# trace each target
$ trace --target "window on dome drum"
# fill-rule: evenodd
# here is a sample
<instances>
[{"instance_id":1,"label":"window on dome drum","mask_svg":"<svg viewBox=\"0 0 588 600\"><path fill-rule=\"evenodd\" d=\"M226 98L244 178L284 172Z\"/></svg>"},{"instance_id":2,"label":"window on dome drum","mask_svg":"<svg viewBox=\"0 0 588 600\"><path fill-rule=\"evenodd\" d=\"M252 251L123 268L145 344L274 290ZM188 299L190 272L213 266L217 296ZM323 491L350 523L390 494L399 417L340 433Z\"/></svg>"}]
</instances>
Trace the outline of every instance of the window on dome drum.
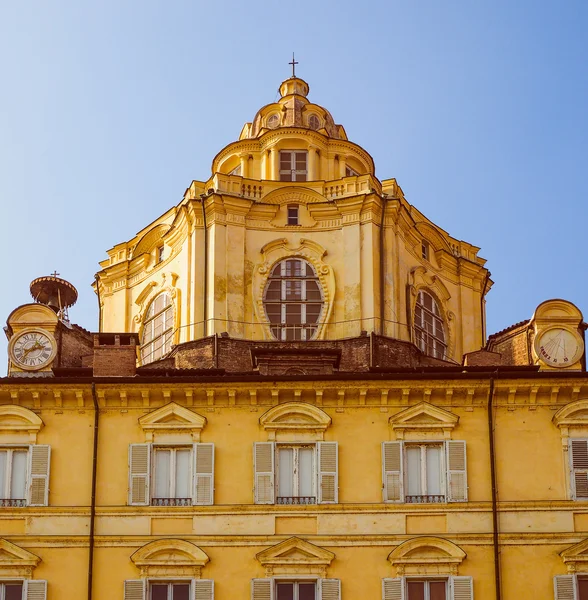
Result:
<instances>
[{"instance_id":1,"label":"window on dome drum","mask_svg":"<svg viewBox=\"0 0 588 600\"><path fill-rule=\"evenodd\" d=\"M313 130L318 130L320 127L320 122L319 118L315 115L310 115L310 116L308 120L309 128Z\"/></svg>"},{"instance_id":2,"label":"window on dome drum","mask_svg":"<svg viewBox=\"0 0 588 600\"><path fill-rule=\"evenodd\" d=\"M277 114L273 114L267 118L267 127L271 129L277 128L279 124L279 117Z\"/></svg>"},{"instance_id":3,"label":"window on dome drum","mask_svg":"<svg viewBox=\"0 0 588 600\"><path fill-rule=\"evenodd\" d=\"M280 165L280 181L307 181L307 151L280 151L279 155Z\"/></svg>"},{"instance_id":4,"label":"window on dome drum","mask_svg":"<svg viewBox=\"0 0 588 600\"><path fill-rule=\"evenodd\" d=\"M300 581L286 582L278 581L276 584L276 600L316 600L316 582Z\"/></svg>"},{"instance_id":5,"label":"window on dome drum","mask_svg":"<svg viewBox=\"0 0 588 600\"><path fill-rule=\"evenodd\" d=\"M447 581L443 580L425 580L421 581L408 579L407 582L407 600L447 600Z\"/></svg>"},{"instance_id":6,"label":"window on dome drum","mask_svg":"<svg viewBox=\"0 0 588 600\"><path fill-rule=\"evenodd\" d=\"M429 260L429 252L430 248L429 244L426 240L422 240L421 247L421 254L423 259L428 260Z\"/></svg>"},{"instance_id":7,"label":"window on dome drum","mask_svg":"<svg viewBox=\"0 0 588 600\"><path fill-rule=\"evenodd\" d=\"M277 449L277 470L278 474L277 491L277 504L316 504L315 481L316 477L315 464L315 444L300 446L287 446L279 445Z\"/></svg>"},{"instance_id":8,"label":"window on dome drum","mask_svg":"<svg viewBox=\"0 0 588 600\"><path fill-rule=\"evenodd\" d=\"M156 262L159 263L163 262L164 258L164 246L159 246L156 250Z\"/></svg>"},{"instance_id":9,"label":"window on dome drum","mask_svg":"<svg viewBox=\"0 0 588 600\"><path fill-rule=\"evenodd\" d=\"M319 321L324 303L319 280L312 266L303 259L286 259L276 264L270 273L264 294L264 306L271 328L272 333L276 339L292 341L299 340L310 340L317 334Z\"/></svg>"},{"instance_id":10,"label":"window on dome drum","mask_svg":"<svg viewBox=\"0 0 588 600\"><path fill-rule=\"evenodd\" d=\"M299 225L299 205L288 205L287 210L287 225Z\"/></svg>"},{"instance_id":11,"label":"window on dome drum","mask_svg":"<svg viewBox=\"0 0 588 600\"><path fill-rule=\"evenodd\" d=\"M241 165L239 165L233 169L229 172L229 175L235 175L240 176L241 174Z\"/></svg>"},{"instance_id":12,"label":"window on dome drum","mask_svg":"<svg viewBox=\"0 0 588 600\"><path fill-rule=\"evenodd\" d=\"M23 600L23 582L6 582L4 583L0 583L0 600Z\"/></svg>"},{"instance_id":13,"label":"window on dome drum","mask_svg":"<svg viewBox=\"0 0 588 600\"><path fill-rule=\"evenodd\" d=\"M415 309L415 321L414 325L415 335L415 344L426 354L442 360L446 357L447 346L445 330L443 321L439 307L432 295L424 291L419 291Z\"/></svg>"},{"instance_id":14,"label":"window on dome drum","mask_svg":"<svg viewBox=\"0 0 588 600\"><path fill-rule=\"evenodd\" d=\"M190 600L190 583L186 582L175 582L166 583L158 582L156 583L151 583L149 587L149 600Z\"/></svg>"},{"instance_id":15,"label":"window on dome drum","mask_svg":"<svg viewBox=\"0 0 588 600\"><path fill-rule=\"evenodd\" d=\"M27 491L26 487L27 477L28 449L22 448L6 448L0 450L0 506L26 506ZM2 596L0 594L0 600L2 600Z\"/></svg>"},{"instance_id":16,"label":"window on dome drum","mask_svg":"<svg viewBox=\"0 0 588 600\"><path fill-rule=\"evenodd\" d=\"M151 303L145 315L141 344L141 359L143 364L148 364L161 358L167 354L171 349L173 333L174 313L170 295L166 293L162 293L155 298Z\"/></svg>"},{"instance_id":17,"label":"window on dome drum","mask_svg":"<svg viewBox=\"0 0 588 600\"><path fill-rule=\"evenodd\" d=\"M348 166L346 166L346 171L345 175L346 177L353 176L359 176L359 173L350 167Z\"/></svg>"}]
</instances>

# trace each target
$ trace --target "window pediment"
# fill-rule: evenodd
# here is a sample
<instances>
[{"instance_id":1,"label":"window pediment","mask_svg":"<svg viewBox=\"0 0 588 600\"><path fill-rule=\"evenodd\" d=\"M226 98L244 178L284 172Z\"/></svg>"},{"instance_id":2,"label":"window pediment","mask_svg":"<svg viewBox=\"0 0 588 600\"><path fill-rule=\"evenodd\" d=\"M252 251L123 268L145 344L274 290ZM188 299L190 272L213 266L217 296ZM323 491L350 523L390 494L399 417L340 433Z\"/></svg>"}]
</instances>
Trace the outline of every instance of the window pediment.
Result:
<instances>
[{"instance_id":1,"label":"window pediment","mask_svg":"<svg viewBox=\"0 0 588 600\"><path fill-rule=\"evenodd\" d=\"M306 440L323 441L324 433L331 423L331 417L319 408L310 404L300 403L287 403L272 408L260 417L260 423L268 433L268 440L291 441Z\"/></svg>"},{"instance_id":2,"label":"window pediment","mask_svg":"<svg viewBox=\"0 0 588 600\"><path fill-rule=\"evenodd\" d=\"M396 567L398 576L411 575L429 575L444 574L457 575L458 566L467 555L463 550L448 540L441 538L425 536L409 540L399 545L389 554L388 559L392 565Z\"/></svg>"},{"instance_id":3,"label":"window pediment","mask_svg":"<svg viewBox=\"0 0 588 600\"><path fill-rule=\"evenodd\" d=\"M560 553L560 556L567 567L568 573L583 572L588 571L588 539L583 541L568 548Z\"/></svg>"},{"instance_id":4,"label":"window pediment","mask_svg":"<svg viewBox=\"0 0 588 600\"><path fill-rule=\"evenodd\" d=\"M39 416L27 408L17 405L5 405L0 407L0 433L2 441L5 443L26 441L32 443L36 443L37 435L44 424Z\"/></svg>"},{"instance_id":5,"label":"window pediment","mask_svg":"<svg viewBox=\"0 0 588 600\"><path fill-rule=\"evenodd\" d=\"M564 437L570 436L570 429L584 429L584 436L588 431L588 399L581 399L566 405L557 411L553 417L553 423L561 430Z\"/></svg>"},{"instance_id":6,"label":"window pediment","mask_svg":"<svg viewBox=\"0 0 588 600\"><path fill-rule=\"evenodd\" d=\"M266 576L278 575L313 574L324 577L328 567L335 557L334 553L296 537L292 537L257 554L256 558L266 570Z\"/></svg>"},{"instance_id":7,"label":"window pediment","mask_svg":"<svg viewBox=\"0 0 588 600\"><path fill-rule=\"evenodd\" d=\"M200 442L201 432L207 422L206 418L174 402L172 402L139 418L139 423L145 433L146 442L163 441L162 436L190 434L194 442Z\"/></svg>"},{"instance_id":8,"label":"window pediment","mask_svg":"<svg viewBox=\"0 0 588 600\"><path fill-rule=\"evenodd\" d=\"M141 577L165 576L174 577L183 576L200 577L201 570L210 560L207 554L197 546L184 540L176 539L165 539L148 543L134 553L131 557L132 562L141 570Z\"/></svg>"},{"instance_id":9,"label":"window pediment","mask_svg":"<svg viewBox=\"0 0 588 600\"><path fill-rule=\"evenodd\" d=\"M458 416L450 412L426 402L421 402L420 404L406 409L389 418L389 423L393 430L397 439L404 439L408 435L418 436L422 438L423 434L433 434L437 436L441 433L445 439L450 439L452 431L460 420Z\"/></svg>"},{"instance_id":10,"label":"window pediment","mask_svg":"<svg viewBox=\"0 0 588 600\"><path fill-rule=\"evenodd\" d=\"M33 571L40 561L39 557L16 545L4 539L0 539L0 577L7 577L14 578L18 577L31 578Z\"/></svg>"}]
</instances>

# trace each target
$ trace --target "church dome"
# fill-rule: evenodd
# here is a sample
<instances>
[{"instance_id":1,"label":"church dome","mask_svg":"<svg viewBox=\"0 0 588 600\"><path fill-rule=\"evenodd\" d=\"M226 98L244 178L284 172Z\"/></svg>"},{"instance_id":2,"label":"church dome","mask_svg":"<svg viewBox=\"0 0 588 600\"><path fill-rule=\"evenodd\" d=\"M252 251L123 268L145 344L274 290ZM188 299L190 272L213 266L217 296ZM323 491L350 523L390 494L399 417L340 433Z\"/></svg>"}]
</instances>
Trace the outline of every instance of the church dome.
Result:
<instances>
[{"instance_id":1,"label":"church dome","mask_svg":"<svg viewBox=\"0 0 588 600\"><path fill-rule=\"evenodd\" d=\"M330 138L348 140L343 125L335 124L333 117L328 110L316 104L311 103L307 98L309 91L308 82L294 76L282 82L279 88L280 98L277 102L265 105L256 114L252 122L245 125L240 136L239 140L258 138L270 130L287 127L304 128L314 130Z\"/></svg>"}]
</instances>

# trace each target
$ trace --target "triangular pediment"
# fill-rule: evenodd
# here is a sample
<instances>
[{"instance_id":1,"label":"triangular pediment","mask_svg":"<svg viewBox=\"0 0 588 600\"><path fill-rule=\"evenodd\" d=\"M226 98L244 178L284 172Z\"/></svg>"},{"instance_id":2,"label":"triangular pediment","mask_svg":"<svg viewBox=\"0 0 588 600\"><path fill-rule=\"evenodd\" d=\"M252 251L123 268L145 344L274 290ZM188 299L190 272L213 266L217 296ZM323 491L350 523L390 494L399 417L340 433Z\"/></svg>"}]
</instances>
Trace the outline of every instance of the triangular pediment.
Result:
<instances>
[{"instance_id":1,"label":"triangular pediment","mask_svg":"<svg viewBox=\"0 0 588 600\"><path fill-rule=\"evenodd\" d=\"M311 543L296 537L292 537L257 554L256 559L263 565L279 566L296 565L321 565L328 566L335 557L333 553Z\"/></svg>"},{"instance_id":2,"label":"triangular pediment","mask_svg":"<svg viewBox=\"0 0 588 600\"><path fill-rule=\"evenodd\" d=\"M139 418L139 423L144 430L166 429L179 430L201 430L207 422L206 418L193 411L174 402L170 403L147 414Z\"/></svg>"},{"instance_id":3,"label":"triangular pediment","mask_svg":"<svg viewBox=\"0 0 588 600\"><path fill-rule=\"evenodd\" d=\"M444 409L425 402L422 402L417 405L408 408L390 417L389 422L393 429L413 429L417 430L422 429L428 429L451 430L456 426L459 420L458 416Z\"/></svg>"},{"instance_id":4,"label":"triangular pediment","mask_svg":"<svg viewBox=\"0 0 588 600\"><path fill-rule=\"evenodd\" d=\"M41 559L37 556L18 546L4 539L0 539L0 568L13 567L21 567L23 566L35 568Z\"/></svg>"},{"instance_id":5,"label":"triangular pediment","mask_svg":"<svg viewBox=\"0 0 588 600\"><path fill-rule=\"evenodd\" d=\"M139 567L152 566L185 567L203 567L209 560L209 556L197 546L184 540L174 539L164 539L155 541L147 544L138 550L131 556L131 560Z\"/></svg>"}]
</instances>

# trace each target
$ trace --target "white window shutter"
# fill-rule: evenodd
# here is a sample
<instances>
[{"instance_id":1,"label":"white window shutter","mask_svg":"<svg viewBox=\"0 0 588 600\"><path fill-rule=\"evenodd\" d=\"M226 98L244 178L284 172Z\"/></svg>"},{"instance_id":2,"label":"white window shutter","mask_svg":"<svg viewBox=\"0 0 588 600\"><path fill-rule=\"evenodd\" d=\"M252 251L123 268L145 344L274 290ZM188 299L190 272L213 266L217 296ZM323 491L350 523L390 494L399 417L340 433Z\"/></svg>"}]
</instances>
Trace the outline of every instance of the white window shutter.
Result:
<instances>
[{"instance_id":1,"label":"white window shutter","mask_svg":"<svg viewBox=\"0 0 588 600\"><path fill-rule=\"evenodd\" d=\"M194 600L214 600L214 581L210 579L193 579Z\"/></svg>"},{"instance_id":2,"label":"white window shutter","mask_svg":"<svg viewBox=\"0 0 588 600\"><path fill-rule=\"evenodd\" d=\"M46 445L31 445L29 451L29 495L28 502L29 506L47 506L48 502L50 463L50 446Z\"/></svg>"},{"instance_id":3,"label":"white window shutter","mask_svg":"<svg viewBox=\"0 0 588 600\"><path fill-rule=\"evenodd\" d=\"M382 449L383 488L383 502L403 502L403 467L402 442L382 442Z\"/></svg>"},{"instance_id":4,"label":"white window shutter","mask_svg":"<svg viewBox=\"0 0 588 600\"><path fill-rule=\"evenodd\" d=\"M193 474L194 479L193 484L193 505L212 505L214 502L214 443L197 443L193 445Z\"/></svg>"},{"instance_id":5,"label":"white window shutter","mask_svg":"<svg viewBox=\"0 0 588 600\"><path fill-rule=\"evenodd\" d=\"M584 439L571 439L569 443L569 447L571 471L571 479L572 495L573 499L583 499L588 498L588 440Z\"/></svg>"},{"instance_id":6,"label":"white window shutter","mask_svg":"<svg viewBox=\"0 0 588 600\"><path fill-rule=\"evenodd\" d=\"M450 596L451 600L473 600L473 582L472 577L468 576L450 577Z\"/></svg>"},{"instance_id":7,"label":"white window shutter","mask_svg":"<svg viewBox=\"0 0 588 600\"><path fill-rule=\"evenodd\" d=\"M254 496L256 504L272 504L275 502L274 493L274 473L275 469L274 465L275 455L273 442L258 442L254 444Z\"/></svg>"},{"instance_id":8,"label":"white window shutter","mask_svg":"<svg viewBox=\"0 0 588 600\"><path fill-rule=\"evenodd\" d=\"M273 589L273 583L271 579L251 579L251 600L273 600L274 596Z\"/></svg>"},{"instance_id":9,"label":"white window shutter","mask_svg":"<svg viewBox=\"0 0 588 600\"><path fill-rule=\"evenodd\" d=\"M150 464L151 444L130 444L129 449L129 505L148 505L150 500L149 495Z\"/></svg>"},{"instance_id":10,"label":"white window shutter","mask_svg":"<svg viewBox=\"0 0 588 600\"><path fill-rule=\"evenodd\" d=\"M382 600L404 600L404 584L402 578L386 578L382 580Z\"/></svg>"},{"instance_id":11,"label":"white window shutter","mask_svg":"<svg viewBox=\"0 0 588 600\"><path fill-rule=\"evenodd\" d=\"M23 583L25 583L25 596L24 596L26 600L46 600L47 596L47 581L43 580L27 580Z\"/></svg>"},{"instance_id":12,"label":"white window shutter","mask_svg":"<svg viewBox=\"0 0 588 600\"><path fill-rule=\"evenodd\" d=\"M447 481L447 502L466 502L468 498L467 491L467 473L466 450L466 441L446 441L446 447Z\"/></svg>"},{"instance_id":13,"label":"white window shutter","mask_svg":"<svg viewBox=\"0 0 588 600\"><path fill-rule=\"evenodd\" d=\"M124 600L144 600L145 596L145 587L146 583L145 580L125 580L124 585Z\"/></svg>"},{"instance_id":14,"label":"white window shutter","mask_svg":"<svg viewBox=\"0 0 588 600\"><path fill-rule=\"evenodd\" d=\"M319 582L319 600L341 600L341 593L340 589L341 587L339 579L320 579Z\"/></svg>"},{"instance_id":15,"label":"white window shutter","mask_svg":"<svg viewBox=\"0 0 588 600\"><path fill-rule=\"evenodd\" d=\"M554 577L554 594L555 600L576 600L576 584L574 575L563 575Z\"/></svg>"},{"instance_id":16,"label":"white window shutter","mask_svg":"<svg viewBox=\"0 0 588 600\"><path fill-rule=\"evenodd\" d=\"M318 503L338 503L338 442L317 442L318 454Z\"/></svg>"}]
</instances>

